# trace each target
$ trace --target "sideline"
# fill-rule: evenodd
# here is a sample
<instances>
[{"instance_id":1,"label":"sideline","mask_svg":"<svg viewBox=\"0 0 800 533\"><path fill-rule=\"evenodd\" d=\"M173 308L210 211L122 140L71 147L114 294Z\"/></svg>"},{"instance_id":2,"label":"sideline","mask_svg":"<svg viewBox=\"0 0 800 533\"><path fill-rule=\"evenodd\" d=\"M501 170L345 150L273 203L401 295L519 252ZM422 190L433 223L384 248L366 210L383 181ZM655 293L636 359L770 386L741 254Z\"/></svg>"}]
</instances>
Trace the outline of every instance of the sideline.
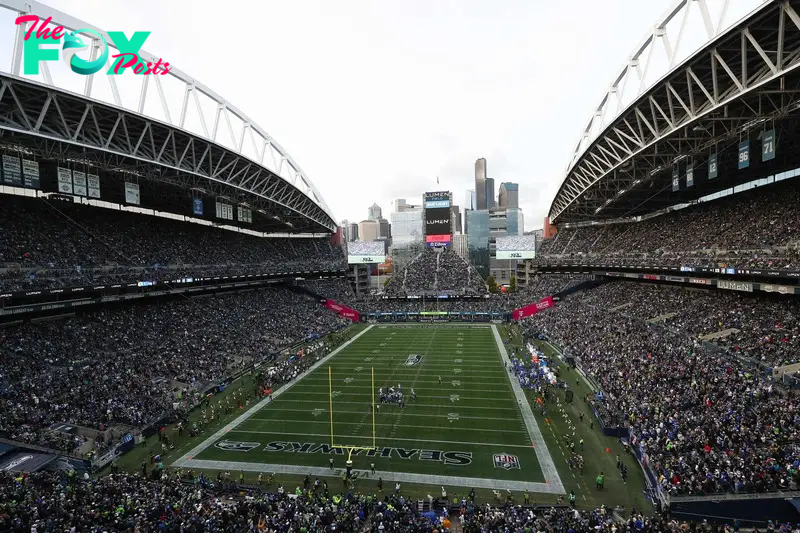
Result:
<instances>
[{"instance_id":1,"label":"sideline","mask_svg":"<svg viewBox=\"0 0 800 533\"><path fill-rule=\"evenodd\" d=\"M534 445L534 450L547 483L553 490L549 491L560 494L566 493L564 487L535 418L529 403L515 376L509 373L508 377L514 393L518 401L519 408L528 433ZM501 358L510 365L511 363L501 337L496 326L492 324L492 330Z\"/></svg>"},{"instance_id":2,"label":"sideline","mask_svg":"<svg viewBox=\"0 0 800 533\"><path fill-rule=\"evenodd\" d=\"M228 424L226 424L220 429L201 443L193 448L174 462L171 466L176 467L188 467L195 456L211 446L216 441L223 437L226 433L232 430L255 414L271 402L269 398L265 398L241 415ZM370 325L307 369L294 380L285 384L272 393L273 400L277 398L305 377L373 328L372 324Z\"/></svg>"},{"instance_id":3,"label":"sideline","mask_svg":"<svg viewBox=\"0 0 800 533\"><path fill-rule=\"evenodd\" d=\"M532 482L465 477L381 471L376 471L373 476L369 470L352 469L358 479L376 479L380 477L385 482L396 482L455 487L521 491L528 490L533 493L541 493L560 494L551 483ZM328 477L334 476L341 478L344 472L342 469L332 469L325 467L229 461L205 460L193 460L190 464L191 468L235 471L258 472L303 475L308 475L316 477Z\"/></svg>"}]
</instances>

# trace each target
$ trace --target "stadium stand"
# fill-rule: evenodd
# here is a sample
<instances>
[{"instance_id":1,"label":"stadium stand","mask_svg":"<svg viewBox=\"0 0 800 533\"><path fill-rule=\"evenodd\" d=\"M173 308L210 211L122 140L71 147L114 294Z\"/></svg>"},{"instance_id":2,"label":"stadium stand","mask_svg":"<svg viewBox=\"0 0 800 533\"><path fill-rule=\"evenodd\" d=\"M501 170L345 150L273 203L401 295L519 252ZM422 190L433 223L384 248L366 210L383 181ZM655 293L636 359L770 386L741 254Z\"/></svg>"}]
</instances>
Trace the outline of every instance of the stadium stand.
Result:
<instances>
[{"instance_id":1,"label":"stadium stand","mask_svg":"<svg viewBox=\"0 0 800 533\"><path fill-rule=\"evenodd\" d=\"M168 414L183 413L189 406L190 394L177 400L175 390L199 391L248 363L256 362L304 339L322 336L350 323L327 310L312 298L281 288L271 288L244 292L221 294L198 300L183 298L143 305L108 308L67 319L5 327L0 345L0 433L16 441L55 447L70 452L84 444L81 438L67 438L48 430L55 422L103 430L117 423L140 428ZM101 440L92 444L99 448L104 444Z\"/></svg>"},{"instance_id":2,"label":"stadium stand","mask_svg":"<svg viewBox=\"0 0 800 533\"><path fill-rule=\"evenodd\" d=\"M344 278L314 280L301 282L303 286L324 297L349 305L363 313L380 312L403 312L436 311L461 312L510 312L519 307L537 300L543 297L564 291L584 281L584 276L546 275L538 276L532 280L529 286L512 293L485 294L478 299L432 299L393 297L395 298L370 297L356 298L351 286ZM408 289L413 293L423 291L417 286L412 286Z\"/></svg>"},{"instance_id":3,"label":"stadium stand","mask_svg":"<svg viewBox=\"0 0 800 533\"><path fill-rule=\"evenodd\" d=\"M596 383L602 393L589 399L605 426L629 426L633 445L641 448L662 489L677 494L709 494L723 492L759 492L794 489L800 487L800 407L797 395L780 388L753 361L733 356L732 351L780 362L791 356L793 349L781 345L795 342L796 303L664 287L611 283L567 298L553 309L524 320L529 334L542 335L563 347L568 355L576 357L580 368ZM700 333L732 325L742 328L733 339L714 345L699 338ZM656 319L670 313L667 325Z\"/></svg>"},{"instance_id":4,"label":"stadium stand","mask_svg":"<svg viewBox=\"0 0 800 533\"><path fill-rule=\"evenodd\" d=\"M89 206L56 200L48 200L0 194L0 222L4 230L0 238L0 290L10 291L119 282L129 280L149 280L158 281L189 277L296 271L343 270L345 266L343 251L324 239L270 239L167 218Z\"/></svg>"},{"instance_id":5,"label":"stadium stand","mask_svg":"<svg viewBox=\"0 0 800 533\"><path fill-rule=\"evenodd\" d=\"M439 249L428 248L418 255L400 272L395 275L385 288L385 294L392 296L400 296L410 294L418 294L424 292L450 292L462 294L487 294L488 290L485 283L476 270L460 257L456 252L449 248Z\"/></svg>"},{"instance_id":6,"label":"stadium stand","mask_svg":"<svg viewBox=\"0 0 800 533\"><path fill-rule=\"evenodd\" d=\"M281 486L270 493L253 486L239 486L226 480L224 474L215 480L185 472L173 472L146 465L151 475L117 473L89 481L67 473L39 472L23 475L0 472L0 529L13 532L70 531L102 532L109 531L214 531L222 533L265 531L269 532L308 531L395 533L541 531L585 533L601 531L618 532L671 532L700 530L713 532L724 531L721 527L646 516L634 509L622 516L605 507L581 511L565 506L476 505L464 498L451 514L447 508L436 512L417 511L417 502L396 494L381 496L355 493L339 494ZM771 521L769 531L796 532L791 524L778 524Z\"/></svg>"},{"instance_id":7,"label":"stadium stand","mask_svg":"<svg viewBox=\"0 0 800 533\"><path fill-rule=\"evenodd\" d=\"M707 266L722 263L732 264L742 268L763 268L797 270L800 266L799 232L800 226L800 179L788 179L774 184L723 197L709 202L703 202L638 222L599 225L560 230L556 236L543 242L538 255L538 263L573 263L577 260L590 260L610 265L618 264L633 265L649 264L672 265L690 264ZM741 213L747 213L746 219L741 218Z\"/></svg>"}]
</instances>

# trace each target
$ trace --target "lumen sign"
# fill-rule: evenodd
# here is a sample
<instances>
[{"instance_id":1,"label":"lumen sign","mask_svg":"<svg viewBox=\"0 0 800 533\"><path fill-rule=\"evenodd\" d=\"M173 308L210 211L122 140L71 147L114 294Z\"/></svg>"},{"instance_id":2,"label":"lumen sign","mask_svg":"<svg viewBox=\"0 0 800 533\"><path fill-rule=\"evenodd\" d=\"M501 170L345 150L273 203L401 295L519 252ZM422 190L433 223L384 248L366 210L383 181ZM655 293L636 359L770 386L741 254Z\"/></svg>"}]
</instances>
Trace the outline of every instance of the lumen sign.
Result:
<instances>
[{"instance_id":1,"label":"lumen sign","mask_svg":"<svg viewBox=\"0 0 800 533\"><path fill-rule=\"evenodd\" d=\"M35 15L23 15L14 20L17 25L31 23L24 35L24 54L23 71L25 75L39 75L39 61L57 61L60 53L63 60L76 74L91 75L100 71L108 64L109 56L114 60L106 75L119 75L129 68L136 74L167 74L171 68L168 62L163 62L161 58L156 63L142 61L139 56L139 52L151 32L136 31L130 38L120 31L111 31L107 34L119 53L110 55L110 47L104 36L95 30L83 29L69 32L61 26L51 27L52 16L42 21ZM91 52L90 47L94 40L100 44L100 52L98 56L87 59L77 56L78 52ZM42 45L62 44L61 49L50 47L42 47ZM81 36L90 36L94 38L85 43Z\"/></svg>"}]
</instances>

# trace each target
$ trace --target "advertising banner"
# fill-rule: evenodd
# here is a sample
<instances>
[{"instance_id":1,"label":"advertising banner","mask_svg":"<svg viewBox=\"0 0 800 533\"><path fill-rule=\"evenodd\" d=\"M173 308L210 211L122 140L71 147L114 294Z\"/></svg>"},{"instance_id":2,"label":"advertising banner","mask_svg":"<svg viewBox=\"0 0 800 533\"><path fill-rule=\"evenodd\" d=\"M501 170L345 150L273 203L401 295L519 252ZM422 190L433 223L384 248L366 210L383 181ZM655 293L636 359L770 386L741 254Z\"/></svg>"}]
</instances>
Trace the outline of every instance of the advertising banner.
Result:
<instances>
[{"instance_id":1,"label":"advertising banner","mask_svg":"<svg viewBox=\"0 0 800 533\"><path fill-rule=\"evenodd\" d=\"M354 322L360 321L360 313L350 308L337 303L330 299L325 300L325 307L335 312L340 316L344 318L348 318Z\"/></svg>"},{"instance_id":2,"label":"advertising banner","mask_svg":"<svg viewBox=\"0 0 800 533\"><path fill-rule=\"evenodd\" d=\"M555 304L552 296L547 296L538 302L518 309L514 310L512 314L512 319L519 320L534 315L539 312L554 306Z\"/></svg>"}]
</instances>

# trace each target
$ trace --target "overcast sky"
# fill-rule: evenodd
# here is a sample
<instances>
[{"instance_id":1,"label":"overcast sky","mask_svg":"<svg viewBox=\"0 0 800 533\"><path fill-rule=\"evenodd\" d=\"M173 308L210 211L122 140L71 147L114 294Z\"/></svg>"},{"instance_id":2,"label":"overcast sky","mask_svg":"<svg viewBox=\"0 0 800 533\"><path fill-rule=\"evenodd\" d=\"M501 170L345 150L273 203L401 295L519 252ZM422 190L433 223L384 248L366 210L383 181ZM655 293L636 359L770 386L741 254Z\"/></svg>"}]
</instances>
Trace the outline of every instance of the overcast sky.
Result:
<instances>
[{"instance_id":1,"label":"overcast sky","mask_svg":"<svg viewBox=\"0 0 800 533\"><path fill-rule=\"evenodd\" d=\"M416 203L425 190L448 189L461 206L467 189L473 188L474 160L486 156L489 176L497 183L511 181L520 183L520 200L528 230L540 227L583 126L631 52L674 0L575 0L568 2L534 0L402 0L265 0L229 3L198 0L44 0L48 4L107 30L152 31L144 49L163 57L217 92L250 116L293 156L325 198L338 221L365 219L368 206L376 201L388 214L392 199L405 198ZM742 14L742 4L753 5L753 0L734 0L733 16Z\"/></svg>"}]
</instances>

